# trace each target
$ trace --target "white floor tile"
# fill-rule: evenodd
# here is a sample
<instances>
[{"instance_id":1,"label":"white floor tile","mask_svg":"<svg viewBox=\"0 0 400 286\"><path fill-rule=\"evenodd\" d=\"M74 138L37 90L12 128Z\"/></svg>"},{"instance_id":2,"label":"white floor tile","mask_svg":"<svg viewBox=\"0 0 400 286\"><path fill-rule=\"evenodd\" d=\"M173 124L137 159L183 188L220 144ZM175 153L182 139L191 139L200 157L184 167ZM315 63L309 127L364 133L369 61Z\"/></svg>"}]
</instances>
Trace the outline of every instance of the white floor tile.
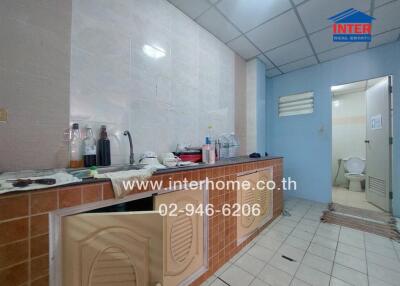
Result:
<instances>
[{"instance_id":1,"label":"white floor tile","mask_svg":"<svg viewBox=\"0 0 400 286\"><path fill-rule=\"evenodd\" d=\"M363 249L365 248L364 241L364 237L362 232L358 232L348 229L346 229L342 227L340 233L339 237L339 241L343 243L349 244L356 247Z\"/></svg>"},{"instance_id":2,"label":"white floor tile","mask_svg":"<svg viewBox=\"0 0 400 286\"><path fill-rule=\"evenodd\" d=\"M338 244L337 251L342 253L350 255L356 257L360 259L366 260L365 251L365 249L361 249L351 245L339 242Z\"/></svg>"},{"instance_id":3,"label":"white floor tile","mask_svg":"<svg viewBox=\"0 0 400 286\"><path fill-rule=\"evenodd\" d=\"M369 286L394 286L397 284L389 284L383 281L370 276L369 277Z\"/></svg>"},{"instance_id":4,"label":"white floor tile","mask_svg":"<svg viewBox=\"0 0 400 286\"><path fill-rule=\"evenodd\" d=\"M367 272L367 265L366 261L340 252L337 252L335 258L335 263L341 264L342 265L353 269L366 274Z\"/></svg>"},{"instance_id":5,"label":"white floor tile","mask_svg":"<svg viewBox=\"0 0 400 286\"><path fill-rule=\"evenodd\" d=\"M316 235L333 240L338 241L339 234L339 230L333 229L327 229L319 227L317 230Z\"/></svg>"},{"instance_id":6,"label":"white floor tile","mask_svg":"<svg viewBox=\"0 0 400 286\"><path fill-rule=\"evenodd\" d=\"M284 243L278 251L278 253L279 253L297 261L301 261L305 253L305 250L299 249L292 246L286 243Z\"/></svg>"},{"instance_id":7,"label":"white floor tile","mask_svg":"<svg viewBox=\"0 0 400 286\"><path fill-rule=\"evenodd\" d=\"M256 245L258 245L268 249L275 252L282 244L283 240L282 241L278 241L267 236L263 236L257 241Z\"/></svg>"},{"instance_id":8,"label":"white floor tile","mask_svg":"<svg viewBox=\"0 0 400 286\"><path fill-rule=\"evenodd\" d=\"M330 276L324 273L312 268L305 265L301 265L298 270L295 276L299 279L311 285L316 286L329 286Z\"/></svg>"},{"instance_id":9,"label":"white floor tile","mask_svg":"<svg viewBox=\"0 0 400 286\"><path fill-rule=\"evenodd\" d=\"M295 226L289 226L281 224L279 224L275 225L272 229L273 230L287 234L291 233L293 231L294 227Z\"/></svg>"},{"instance_id":10,"label":"white floor tile","mask_svg":"<svg viewBox=\"0 0 400 286\"><path fill-rule=\"evenodd\" d=\"M256 258L255 257L248 254L245 254L239 258L234 264L235 265L255 276L257 276L261 270L265 267L266 263L266 262L263 261Z\"/></svg>"},{"instance_id":11,"label":"white floor tile","mask_svg":"<svg viewBox=\"0 0 400 286\"><path fill-rule=\"evenodd\" d=\"M367 251L366 255L367 257L367 262L369 263L373 263L388 269L396 271L400 271L400 261L397 259L390 258L386 256L383 256L379 254L372 252Z\"/></svg>"},{"instance_id":12,"label":"white floor tile","mask_svg":"<svg viewBox=\"0 0 400 286\"><path fill-rule=\"evenodd\" d=\"M279 225L278 223L277 225L263 236L263 239L272 239L276 241L282 242L288 237L288 233L285 233L277 230L276 228L280 226Z\"/></svg>"},{"instance_id":13,"label":"white floor tile","mask_svg":"<svg viewBox=\"0 0 400 286\"><path fill-rule=\"evenodd\" d=\"M247 253L250 255L255 257L265 262L269 262L273 255L274 255L274 251L271 250L264 247L260 246L256 244L256 245L251 248Z\"/></svg>"},{"instance_id":14,"label":"white floor tile","mask_svg":"<svg viewBox=\"0 0 400 286\"><path fill-rule=\"evenodd\" d=\"M299 226L295 228L295 229L291 234L291 235L307 241L311 242L312 238L313 238L314 234L298 228Z\"/></svg>"},{"instance_id":15,"label":"white floor tile","mask_svg":"<svg viewBox=\"0 0 400 286\"><path fill-rule=\"evenodd\" d=\"M393 246L390 248L383 246L379 244L372 244L370 243L366 245L366 250L369 252L373 252L387 257L395 260L399 258L398 257L395 251Z\"/></svg>"},{"instance_id":16,"label":"white floor tile","mask_svg":"<svg viewBox=\"0 0 400 286\"><path fill-rule=\"evenodd\" d=\"M315 235L312 241L312 242L320 245L331 249L336 250L337 244L337 240L332 240L328 238L317 235Z\"/></svg>"},{"instance_id":17,"label":"white floor tile","mask_svg":"<svg viewBox=\"0 0 400 286\"><path fill-rule=\"evenodd\" d=\"M332 271L333 263L333 262L307 252L302 262L302 264L304 264L315 269L330 275Z\"/></svg>"},{"instance_id":18,"label":"white floor tile","mask_svg":"<svg viewBox=\"0 0 400 286\"><path fill-rule=\"evenodd\" d=\"M250 284L255 277L253 276L249 273L234 265L232 265L220 276L222 280L223 280L232 286L246 286L250 285Z\"/></svg>"},{"instance_id":19,"label":"white floor tile","mask_svg":"<svg viewBox=\"0 0 400 286\"><path fill-rule=\"evenodd\" d=\"M334 277L331 277L330 286L352 286L352 285L345 282Z\"/></svg>"},{"instance_id":20,"label":"white floor tile","mask_svg":"<svg viewBox=\"0 0 400 286\"><path fill-rule=\"evenodd\" d=\"M273 286L289 286L292 279L292 276L287 273L269 265L268 265L259 273L258 278L267 283Z\"/></svg>"},{"instance_id":21,"label":"white floor tile","mask_svg":"<svg viewBox=\"0 0 400 286\"><path fill-rule=\"evenodd\" d=\"M303 281L296 278L295 277L290 285L291 286L309 286L311 285Z\"/></svg>"},{"instance_id":22,"label":"white floor tile","mask_svg":"<svg viewBox=\"0 0 400 286\"><path fill-rule=\"evenodd\" d=\"M270 286L270 285L263 281L257 278L255 279L254 279L250 285L251 286Z\"/></svg>"},{"instance_id":23,"label":"white floor tile","mask_svg":"<svg viewBox=\"0 0 400 286\"><path fill-rule=\"evenodd\" d=\"M392 249L393 248L393 244L391 239L384 237L369 233L365 233L364 235L365 237L365 242L367 250L370 244L373 248L374 245L377 245L385 247Z\"/></svg>"},{"instance_id":24,"label":"white floor tile","mask_svg":"<svg viewBox=\"0 0 400 286\"><path fill-rule=\"evenodd\" d=\"M227 286L227 284L226 284L220 280L218 279L214 280L210 285L211 286Z\"/></svg>"},{"instance_id":25,"label":"white floor tile","mask_svg":"<svg viewBox=\"0 0 400 286\"><path fill-rule=\"evenodd\" d=\"M328 260L333 261L335 256L335 250L324 247L317 244L312 243L307 251L308 252L315 255L319 256Z\"/></svg>"},{"instance_id":26,"label":"white floor tile","mask_svg":"<svg viewBox=\"0 0 400 286\"><path fill-rule=\"evenodd\" d=\"M355 270L341 265L336 263L334 263L332 274L332 276L337 278L352 285L359 286L368 286L368 282L367 275L364 274Z\"/></svg>"},{"instance_id":27,"label":"white floor tile","mask_svg":"<svg viewBox=\"0 0 400 286\"><path fill-rule=\"evenodd\" d=\"M228 262L226 263L222 266L215 272L215 276L217 276L217 277L222 275L222 273L226 271L231 265L231 264L232 263Z\"/></svg>"},{"instance_id":28,"label":"white floor tile","mask_svg":"<svg viewBox=\"0 0 400 286\"><path fill-rule=\"evenodd\" d=\"M287 273L293 276L296 272L300 264L300 261L295 260L293 261L288 260L282 257L282 253L281 255L278 251L274 256L268 264Z\"/></svg>"},{"instance_id":29,"label":"white floor tile","mask_svg":"<svg viewBox=\"0 0 400 286\"><path fill-rule=\"evenodd\" d=\"M286 239L285 243L297 248L304 250L305 250L309 247L310 243L310 242L296 237L294 236L290 236Z\"/></svg>"},{"instance_id":30,"label":"white floor tile","mask_svg":"<svg viewBox=\"0 0 400 286\"><path fill-rule=\"evenodd\" d=\"M373 277L393 285L399 285L400 278L400 274L399 271L393 271L373 263L368 263L368 276Z\"/></svg>"}]
</instances>

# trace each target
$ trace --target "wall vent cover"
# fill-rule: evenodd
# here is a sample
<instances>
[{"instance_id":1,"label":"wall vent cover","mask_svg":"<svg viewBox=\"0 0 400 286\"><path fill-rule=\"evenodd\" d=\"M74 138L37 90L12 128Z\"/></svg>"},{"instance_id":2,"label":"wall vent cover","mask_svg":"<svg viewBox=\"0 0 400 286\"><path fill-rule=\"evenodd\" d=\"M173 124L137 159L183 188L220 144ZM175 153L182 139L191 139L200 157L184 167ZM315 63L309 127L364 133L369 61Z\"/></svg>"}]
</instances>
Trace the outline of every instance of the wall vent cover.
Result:
<instances>
[{"instance_id":1,"label":"wall vent cover","mask_svg":"<svg viewBox=\"0 0 400 286\"><path fill-rule=\"evenodd\" d=\"M279 97L279 117L288 116L308 114L313 113L314 107L314 92L305 92L307 93L302 93Z\"/></svg>"}]
</instances>

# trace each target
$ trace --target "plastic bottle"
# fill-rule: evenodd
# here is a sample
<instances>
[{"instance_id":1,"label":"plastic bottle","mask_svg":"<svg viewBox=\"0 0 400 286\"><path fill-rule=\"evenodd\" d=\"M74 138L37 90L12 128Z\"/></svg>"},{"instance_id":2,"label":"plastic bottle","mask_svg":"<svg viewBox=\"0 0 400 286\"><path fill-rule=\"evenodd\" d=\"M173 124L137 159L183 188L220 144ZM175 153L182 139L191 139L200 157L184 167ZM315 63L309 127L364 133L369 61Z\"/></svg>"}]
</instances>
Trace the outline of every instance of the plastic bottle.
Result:
<instances>
[{"instance_id":1,"label":"plastic bottle","mask_svg":"<svg viewBox=\"0 0 400 286\"><path fill-rule=\"evenodd\" d=\"M229 157L235 157L239 156L239 153L240 145L239 141L237 137L234 133L232 133L228 136L229 146Z\"/></svg>"},{"instance_id":2,"label":"plastic bottle","mask_svg":"<svg viewBox=\"0 0 400 286\"><path fill-rule=\"evenodd\" d=\"M98 142L98 151L99 165L102 166L107 166L111 165L111 160L110 143L107 133L105 124L101 126L100 138Z\"/></svg>"},{"instance_id":3,"label":"plastic bottle","mask_svg":"<svg viewBox=\"0 0 400 286\"><path fill-rule=\"evenodd\" d=\"M205 144L211 144L213 141L212 127L210 124L208 127L208 131L206 136L205 139Z\"/></svg>"},{"instance_id":4,"label":"plastic bottle","mask_svg":"<svg viewBox=\"0 0 400 286\"><path fill-rule=\"evenodd\" d=\"M96 166L96 139L94 138L92 129L89 125L86 128L86 136L83 142L83 155L84 165L85 167L89 167Z\"/></svg>"},{"instance_id":5,"label":"plastic bottle","mask_svg":"<svg viewBox=\"0 0 400 286\"><path fill-rule=\"evenodd\" d=\"M78 123L74 123L72 126L72 131L70 143L70 168L79 168L83 167L82 149L82 145L81 136Z\"/></svg>"}]
</instances>

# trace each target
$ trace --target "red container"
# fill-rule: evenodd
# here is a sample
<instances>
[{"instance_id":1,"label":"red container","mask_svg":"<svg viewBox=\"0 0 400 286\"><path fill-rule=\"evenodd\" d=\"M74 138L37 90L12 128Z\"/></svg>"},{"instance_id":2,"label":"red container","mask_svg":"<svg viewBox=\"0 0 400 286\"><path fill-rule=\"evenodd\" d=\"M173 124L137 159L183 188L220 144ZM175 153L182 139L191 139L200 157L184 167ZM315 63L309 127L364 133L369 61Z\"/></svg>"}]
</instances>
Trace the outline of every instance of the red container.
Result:
<instances>
[{"instance_id":1,"label":"red container","mask_svg":"<svg viewBox=\"0 0 400 286\"><path fill-rule=\"evenodd\" d=\"M193 163L201 162L202 160L202 155L201 153L199 154L181 154L178 156L182 161L186 161L195 162Z\"/></svg>"}]
</instances>

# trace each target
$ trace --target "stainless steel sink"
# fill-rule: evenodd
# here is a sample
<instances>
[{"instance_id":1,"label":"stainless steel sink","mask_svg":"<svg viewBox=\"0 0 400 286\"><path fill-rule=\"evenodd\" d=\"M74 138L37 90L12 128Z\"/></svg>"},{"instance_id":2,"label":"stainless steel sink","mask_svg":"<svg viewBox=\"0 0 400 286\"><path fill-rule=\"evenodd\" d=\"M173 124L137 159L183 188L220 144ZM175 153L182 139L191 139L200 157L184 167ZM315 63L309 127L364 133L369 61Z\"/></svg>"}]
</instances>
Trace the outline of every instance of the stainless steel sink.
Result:
<instances>
[{"instance_id":1,"label":"stainless steel sink","mask_svg":"<svg viewBox=\"0 0 400 286\"><path fill-rule=\"evenodd\" d=\"M98 167L97 170L99 174L122 171L135 170L139 170L144 168L145 166L145 164L136 164L132 165L119 165L103 167Z\"/></svg>"},{"instance_id":2,"label":"stainless steel sink","mask_svg":"<svg viewBox=\"0 0 400 286\"><path fill-rule=\"evenodd\" d=\"M122 171L135 170L139 170L144 168L146 164L135 164L133 165L118 165L102 167L97 167L97 170L99 174L103 174L108 173ZM82 179L89 178L90 172L89 168L82 168L80 169L67 169L67 172L72 175L78 178Z\"/></svg>"}]
</instances>

